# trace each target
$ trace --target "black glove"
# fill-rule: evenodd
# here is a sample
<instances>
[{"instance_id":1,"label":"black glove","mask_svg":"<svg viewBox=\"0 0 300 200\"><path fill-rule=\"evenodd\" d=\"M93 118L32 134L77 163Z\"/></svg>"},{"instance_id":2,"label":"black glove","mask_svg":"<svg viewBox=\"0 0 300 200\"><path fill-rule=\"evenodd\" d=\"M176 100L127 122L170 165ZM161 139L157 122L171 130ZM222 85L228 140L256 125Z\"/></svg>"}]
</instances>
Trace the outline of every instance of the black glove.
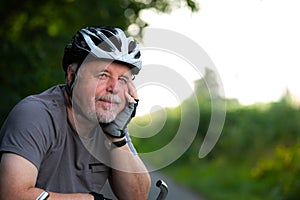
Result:
<instances>
[{"instance_id":1,"label":"black glove","mask_svg":"<svg viewBox=\"0 0 300 200\"><path fill-rule=\"evenodd\" d=\"M100 123L100 125L102 128L105 134L107 134L115 138L121 138L125 136L125 129L131 120L135 115L136 113L136 109L138 104L138 100L136 98L135 102L129 102L127 106L116 116L115 120L109 123Z\"/></svg>"}]
</instances>

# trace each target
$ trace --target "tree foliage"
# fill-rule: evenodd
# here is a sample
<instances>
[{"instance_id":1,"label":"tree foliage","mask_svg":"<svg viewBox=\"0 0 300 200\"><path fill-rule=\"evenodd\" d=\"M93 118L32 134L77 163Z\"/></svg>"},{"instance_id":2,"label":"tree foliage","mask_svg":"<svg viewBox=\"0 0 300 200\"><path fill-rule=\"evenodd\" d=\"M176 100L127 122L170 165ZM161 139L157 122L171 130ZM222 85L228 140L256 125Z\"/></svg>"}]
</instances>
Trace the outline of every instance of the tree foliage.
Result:
<instances>
[{"instance_id":1,"label":"tree foliage","mask_svg":"<svg viewBox=\"0 0 300 200\"><path fill-rule=\"evenodd\" d=\"M201 145L211 119L211 111L210 98L208 94L203 80L196 81L195 89L201 111L199 126L196 137L193 142L184 154L177 160L162 171L166 173L176 180L192 188L209 199L219 200L224 199L245 199L249 200L260 199L288 199L290 200L299 199L300 175L300 137L299 133L300 129L300 107L293 102L291 97L288 92L277 102L265 104L258 104L247 106L243 106L232 100L226 100L227 104L231 104L230 108L227 107L225 123L220 138L212 151L203 159L198 158L199 149ZM131 127L130 131L133 133L140 131L143 136L151 135L156 126L161 127L161 121L165 122L163 127L154 136L147 138L133 138L138 150L144 152L151 152L159 149L170 143L177 132L181 122L181 115L178 111L180 107L187 103L190 107L190 112L197 110L187 99L182 104L175 108L166 109L166 119L161 119L161 111L134 120L143 125L143 130L138 130ZM155 156L151 162L155 165L159 165L166 156L164 154ZM188 136L190 131L188 126L183 132ZM178 146L185 145L183 140ZM147 127L147 122L152 125ZM174 149L176 152L177 145Z\"/></svg>"},{"instance_id":2,"label":"tree foliage","mask_svg":"<svg viewBox=\"0 0 300 200\"><path fill-rule=\"evenodd\" d=\"M119 27L126 30L129 25L134 24L138 27L142 28L148 25L140 18L139 13L144 9L152 9L158 12L170 12L174 9L181 7L187 7L193 11L198 10L198 4L193 0L112 0L107 1L103 0L51 0L45 1L33 0L17 1L18 0L0 1L0 13L1 21L0 38L1 44L0 51L1 55L0 68L0 78L1 82L0 89L2 95L0 103L0 109L1 115L0 122L2 123L8 112L14 104L24 97L30 94L40 92L51 85L64 82L64 77L61 67L61 61L64 47L70 40L77 30L83 27L92 25L101 26L107 25Z\"/></svg>"}]
</instances>

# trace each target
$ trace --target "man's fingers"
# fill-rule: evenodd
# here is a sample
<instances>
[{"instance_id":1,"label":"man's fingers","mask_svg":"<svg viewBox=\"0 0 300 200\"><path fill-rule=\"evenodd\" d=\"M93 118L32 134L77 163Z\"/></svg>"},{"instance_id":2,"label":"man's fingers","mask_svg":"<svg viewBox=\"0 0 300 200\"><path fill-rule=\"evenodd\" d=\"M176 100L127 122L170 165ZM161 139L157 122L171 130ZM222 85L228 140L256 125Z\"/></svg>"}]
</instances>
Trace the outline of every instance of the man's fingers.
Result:
<instances>
[{"instance_id":1,"label":"man's fingers","mask_svg":"<svg viewBox=\"0 0 300 200\"><path fill-rule=\"evenodd\" d=\"M137 92L137 91L134 84L132 83L134 82L130 82L126 85L128 85L128 92L130 96L134 99L138 99Z\"/></svg>"},{"instance_id":2,"label":"man's fingers","mask_svg":"<svg viewBox=\"0 0 300 200\"><path fill-rule=\"evenodd\" d=\"M129 93L125 93L126 98L129 103L136 103L135 98L132 97Z\"/></svg>"}]
</instances>

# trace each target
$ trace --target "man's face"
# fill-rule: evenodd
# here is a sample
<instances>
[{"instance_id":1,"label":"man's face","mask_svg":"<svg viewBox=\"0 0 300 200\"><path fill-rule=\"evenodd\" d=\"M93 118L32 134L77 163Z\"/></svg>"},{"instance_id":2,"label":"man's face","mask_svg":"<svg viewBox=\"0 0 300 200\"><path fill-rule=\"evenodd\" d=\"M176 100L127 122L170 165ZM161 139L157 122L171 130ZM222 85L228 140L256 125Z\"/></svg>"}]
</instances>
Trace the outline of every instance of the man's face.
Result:
<instances>
[{"instance_id":1,"label":"man's face","mask_svg":"<svg viewBox=\"0 0 300 200\"><path fill-rule=\"evenodd\" d=\"M83 115L86 118L94 122L107 123L113 121L118 113L123 110L127 102L125 95L128 93L128 83L132 81L131 74L129 67L125 65L118 63L106 61L93 61L82 64L78 70L76 79L74 85L72 98L73 104L73 109L75 113Z\"/></svg>"}]
</instances>

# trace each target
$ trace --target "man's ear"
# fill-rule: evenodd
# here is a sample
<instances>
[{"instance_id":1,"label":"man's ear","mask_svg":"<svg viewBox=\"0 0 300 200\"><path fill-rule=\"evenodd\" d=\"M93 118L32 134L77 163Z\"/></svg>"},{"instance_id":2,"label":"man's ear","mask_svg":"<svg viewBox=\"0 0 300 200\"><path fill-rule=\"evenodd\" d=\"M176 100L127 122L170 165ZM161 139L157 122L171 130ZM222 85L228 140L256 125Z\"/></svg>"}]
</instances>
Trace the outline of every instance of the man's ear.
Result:
<instances>
[{"instance_id":1,"label":"man's ear","mask_svg":"<svg viewBox=\"0 0 300 200\"><path fill-rule=\"evenodd\" d=\"M66 79L67 77L67 84L70 85L71 85L74 80L76 72L75 74L75 71L74 66L71 64L70 64L67 69L67 74Z\"/></svg>"}]
</instances>

